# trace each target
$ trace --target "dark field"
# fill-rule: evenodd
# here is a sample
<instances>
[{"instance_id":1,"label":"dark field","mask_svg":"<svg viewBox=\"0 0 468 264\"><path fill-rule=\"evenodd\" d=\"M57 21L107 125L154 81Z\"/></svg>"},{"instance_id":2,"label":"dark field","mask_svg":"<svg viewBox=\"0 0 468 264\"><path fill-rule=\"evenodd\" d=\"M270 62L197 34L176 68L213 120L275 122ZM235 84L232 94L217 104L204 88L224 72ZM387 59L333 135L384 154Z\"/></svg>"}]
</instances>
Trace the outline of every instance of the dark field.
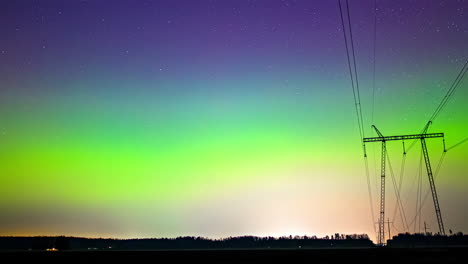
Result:
<instances>
[{"instance_id":1,"label":"dark field","mask_svg":"<svg viewBox=\"0 0 468 264\"><path fill-rule=\"evenodd\" d=\"M79 261L108 263L125 262L181 263L392 263L396 264L403 263L466 263L467 252L468 248L464 247L452 248L410 249L376 248L366 249L286 249L282 250L276 249L254 250L210 250L144 251L68 251L56 252L32 251L0 252L1 260L14 261L32 261L36 263L43 260L47 263L75 263Z\"/></svg>"}]
</instances>

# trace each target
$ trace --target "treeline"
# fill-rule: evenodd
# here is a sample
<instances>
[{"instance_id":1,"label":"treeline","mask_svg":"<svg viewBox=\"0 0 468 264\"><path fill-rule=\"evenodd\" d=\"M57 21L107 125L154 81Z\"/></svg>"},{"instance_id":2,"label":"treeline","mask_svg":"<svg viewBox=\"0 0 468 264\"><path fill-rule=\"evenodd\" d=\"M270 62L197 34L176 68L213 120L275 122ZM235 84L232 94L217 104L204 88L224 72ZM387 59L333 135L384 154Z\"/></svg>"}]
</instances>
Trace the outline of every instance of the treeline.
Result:
<instances>
[{"instance_id":1,"label":"treeline","mask_svg":"<svg viewBox=\"0 0 468 264\"><path fill-rule=\"evenodd\" d=\"M374 245L367 235L345 235L335 234L334 236L319 238L312 236L267 237L245 236L220 239L211 239L200 237L154 238L156 239L114 239L92 238L68 237L63 236L55 237L0 237L0 250L44 250L54 248L60 250L158 250L181 249L234 249L265 248L263 249L293 248L297 249L304 248L356 247L373 247Z\"/></svg>"},{"instance_id":2,"label":"treeline","mask_svg":"<svg viewBox=\"0 0 468 264\"><path fill-rule=\"evenodd\" d=\"M390 247L406 248L423 247L429 247L464 246L468 246L468 235L464 235L464 234L460 232L446 236L437 234L427 233L423 234L421 233L415 234L403 233L393 237L392 239L387 241L387 246Z\"/></svg>"}]
</instances>

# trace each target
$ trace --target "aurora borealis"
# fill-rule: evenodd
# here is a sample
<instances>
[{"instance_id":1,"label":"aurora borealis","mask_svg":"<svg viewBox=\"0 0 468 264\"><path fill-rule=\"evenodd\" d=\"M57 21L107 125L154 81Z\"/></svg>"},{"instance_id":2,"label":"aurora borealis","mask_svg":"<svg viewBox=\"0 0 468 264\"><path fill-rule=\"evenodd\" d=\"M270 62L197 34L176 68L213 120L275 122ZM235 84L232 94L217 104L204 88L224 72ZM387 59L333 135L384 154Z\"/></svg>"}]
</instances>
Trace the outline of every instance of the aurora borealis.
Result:
<instances>
[{"instance_id":1,"label":"aurora borealis","mask_svg":"<svg viewBox=\"0 0 468 264\"><path fill-rule=\"evenodd\" d=\"M119 238L194 235L214 238L241 235L323 235L335 233L365 233L374 238L366 181L337 3L332 1L16 1L2 1L0 14L0 235L64 235ZM468 57L468 1L377 1L376 72L374 123L385 135L418 133L433 112ZM436 181L446 228L467 233L468 143L449 150ZM369 136L375 135L371 129L373 62L373 1L350 2L366 131ZM468 137L468 84L466 79L431 128L430 132L445 132L448 147ZM414 182L419 169L420 147L416 145L408 155L402 190L408 217L414 216ZM377 211L377 188L379 148L369 145L374 205ZM434 168L443 150L441 139L427 140ZM400 172L401 143L388 144L395 172ZM424 219L434 232L437 226L430 197L424 207ZM393 217L393 190L390 183L387 187L389 218ZM428 190L427 175L422 180Z\"/></svg>"}]
</instances>

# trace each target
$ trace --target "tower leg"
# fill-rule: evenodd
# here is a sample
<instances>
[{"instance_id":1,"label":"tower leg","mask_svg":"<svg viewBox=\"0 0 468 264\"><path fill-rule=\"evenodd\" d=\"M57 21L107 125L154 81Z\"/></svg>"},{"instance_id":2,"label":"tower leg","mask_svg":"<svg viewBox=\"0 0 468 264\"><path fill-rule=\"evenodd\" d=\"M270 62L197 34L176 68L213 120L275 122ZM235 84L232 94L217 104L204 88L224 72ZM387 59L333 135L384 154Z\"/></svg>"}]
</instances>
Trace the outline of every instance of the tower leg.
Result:
<instances>
[{"instance_id":1,"label":"tower leg","mask_svg":"<svg viewBox=\"0 0 468 264\"><path fill-rule=\"evenodd\" d=\"M380 202L380 210L379 225L378 244L382 246L383 245L385 244L385 183L386 151L386 142L382 140L382 145L381 166L381 181Z\"/></svg>"},{"instance_id":2,"label":"tower leg","mask_svg":"<svg viewBox=\"0 0 468 264\"><path fill-rule=\"evenodd\" d=\"M428 152L425 140L424 138L421 138L422 149L425 162L431 190L433 200L436 214L439 228L439 231L441 235L445 235L445 233L442 216L441 213L436 190L433 175Z\"/></svg>"}]
</instances>

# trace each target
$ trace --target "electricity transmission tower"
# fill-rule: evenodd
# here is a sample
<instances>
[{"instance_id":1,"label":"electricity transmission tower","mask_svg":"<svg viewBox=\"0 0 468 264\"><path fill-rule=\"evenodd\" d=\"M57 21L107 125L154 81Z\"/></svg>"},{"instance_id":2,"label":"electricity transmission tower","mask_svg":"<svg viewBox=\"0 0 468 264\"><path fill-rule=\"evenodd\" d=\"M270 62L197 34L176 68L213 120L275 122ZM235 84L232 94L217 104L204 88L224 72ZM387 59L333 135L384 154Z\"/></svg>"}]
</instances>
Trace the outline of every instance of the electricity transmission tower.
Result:
<instances>
[{"instance_id":1,"label":"electricity transmission tower","mask_svg":"<svg viewBox=\"0 0 468 264\"><path fill-rule=\"evenodd\" d=\"M426 143L426 139L444 137L444 133L427 133L430 124L435 120L446 105L456 89L459 87L468 71L468 58L444 97L431 116L427 124L419 134L392 136L383 136L375 126L373 126L379 137L365 137L364 132L364 120L362 110L355 50L354 46L352 26L349 7L349 1L347 0L342 5L342 0L338 0L338 4L340 15L345 48L346 52L350 79L360 136L362 141L368 186L369 198L371 202L371 216L374 223L374 214L372 204L372 197L369 176L369 172L366 149L366 143L375 142L381 142L382 146L381 152L381 174L380 211L378 237L378 243L384 246L385 224L385 187L386 159L388 156L386 146L386 141L393 141L402 140L404 145L404 140L418 140L421 142L422 150L427 172L440 234L445 235L444 227L436 190L433 175ZM374 114L375 67L376 21L376 12L374 12L374 68L373 75L374 79L372 99L372 121ZM399 187L395 187L400 210L400 214L403 214L402 218L405 218L399 193ZM390 171L392 171L390 160L388 160ZM375 2L373 10L377 10ZM446 153L445 144L444 140L444 153ZM465 140L455 145L456 146L464 142ZM407 155L405 149L403 155ZM406 227L408 228L407 222Z\"/></svg>"},{"instance_id":2,"label":"electricity transmission tower","mask_svg":"<svg viewBox=\"0 0 468 264\"><path fill-rule=\"evenodd\" d=\"M373 125L373 127L378 135L378 137L363 138L363 143L378 142L382 142L381 157L381 175L380 208L380 214L378 222L379 223L378 236L378 245L384 245L385 237L385 185L386 163L386 142L389 141L405 140L418 139L421 141L422 149L428 176L438 224L440 234L445 235L444 227L436 190L433 175L426 143L426 139L444 137L444 133L426 133L431 122L430 120L420 134L391 136L383 136L381 132Z\"/></svg>"}]
</instances>

